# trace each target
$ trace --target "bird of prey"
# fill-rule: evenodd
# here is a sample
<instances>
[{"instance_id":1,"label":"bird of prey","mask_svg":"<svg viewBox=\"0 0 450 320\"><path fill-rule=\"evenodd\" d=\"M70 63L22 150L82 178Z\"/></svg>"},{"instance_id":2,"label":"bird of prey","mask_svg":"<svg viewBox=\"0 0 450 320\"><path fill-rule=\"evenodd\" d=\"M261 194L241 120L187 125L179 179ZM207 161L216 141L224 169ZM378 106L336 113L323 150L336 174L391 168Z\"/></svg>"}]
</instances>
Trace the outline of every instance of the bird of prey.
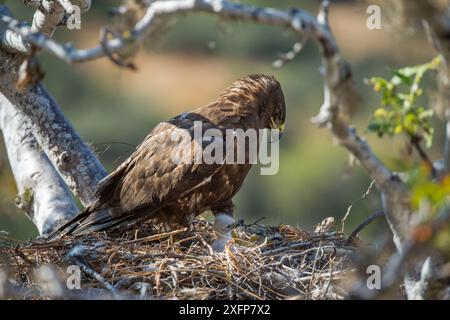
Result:
<instances>
[{"instance_id":1,"label":"bird of prey","mask_svg":"<svg viewBox=\"0 0 450 320\"><path fill-rule=\"evenodd\" d=\"M66 235L81 235L96 231L100 231L140 221L149 220L171 226L187 226L194 217L209 210L215 215L215 221L213 225L217 239L213 247L220 251L230 236L230 232L234 224L232 199L240 188L253 163L229 163L225 161L209 164L197 161L191 157L189 161L174 161L173 155L182 153L188 147L198 146L203 150L209 145L203 141L197 141L194 136L195 124L200 124L203 132L209 129L214 129L225 136L225 130L255 130L259 133L263 129L283 130L285 119L285 100L280 84L273 76L255 74L243 77L232 83L214 102L189 112L181 114L156 126L130 157L113 172L100 182L94 196L94 201L83 211L56 231L49 239ZM172 139L178 133L187 133L188 139Z\"/></svg>"}]
</instances>

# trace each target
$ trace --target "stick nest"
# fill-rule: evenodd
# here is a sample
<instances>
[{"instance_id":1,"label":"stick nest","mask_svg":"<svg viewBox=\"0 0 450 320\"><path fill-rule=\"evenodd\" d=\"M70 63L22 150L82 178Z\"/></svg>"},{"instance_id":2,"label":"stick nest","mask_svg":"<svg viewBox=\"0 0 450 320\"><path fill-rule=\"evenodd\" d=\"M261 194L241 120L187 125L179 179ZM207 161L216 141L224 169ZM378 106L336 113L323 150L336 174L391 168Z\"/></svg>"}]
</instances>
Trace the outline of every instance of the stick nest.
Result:
<instances>
[{"instance_id":1,"label":"stick nest","mask_svg":"<svg viewBox=\"0 0 450 320\"><path fill-rule=\"evenodd\" d=\"M342 299L347 294L340 284L352 271L349 257L358 249L356 244L337 232L309 233L288 225L269 227L256 224L238 226L233 232L233 236L222 253L213 252L211 245L215 238L210 222L195 220L191 230L182 229L163 233L151 224L140 225L138 231L131 229L119 232L114 230L76 238L67 237L48 243L44 241L20 242L0 235L0 298L33 299L63 298L96 299L122 298L131 299L332 299ZM79 283L76 275L81 275Z\"/></svg>"}]
</instances>

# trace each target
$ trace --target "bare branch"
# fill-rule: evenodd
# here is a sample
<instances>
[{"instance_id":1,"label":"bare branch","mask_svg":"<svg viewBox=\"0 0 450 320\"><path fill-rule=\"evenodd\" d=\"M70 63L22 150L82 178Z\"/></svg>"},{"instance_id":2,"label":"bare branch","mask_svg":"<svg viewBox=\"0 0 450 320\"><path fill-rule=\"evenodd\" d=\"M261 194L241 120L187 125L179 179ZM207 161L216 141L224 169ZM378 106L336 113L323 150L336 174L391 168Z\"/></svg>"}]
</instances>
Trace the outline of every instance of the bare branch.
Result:
<instances>
[{"instance_id":1,"label":"bare branch","mask_svg":"<svg viewBox=\"0 0 450 320\"><path fill-rule=\"evenodd\" d=\"M158 18L195 13L206 13L218 16L224 19L232 20L251 21L267 25L280 26L288 28L301 36L313 36L321 42L325 56L332 56L336 47L334 38L330 34L329 28L307 12L299 9L286 11L268 8L263 8L217 0L213 1L201 0L173 0L169 1L155 1L147 8L145 15L136 24L126 37L115 38L93 48L85 49L75 49L71 44L62 45L51 39L45 34L32 32L31 28L8 16L0 15L0 23L6 26L6 30L13 30L27 42L50 52L59 58L69 63L77 63L108 56L103 47L110 53L116 52L130 44L141 43L151 31ZM17 51L23 52L18 46Z\"/></svg>"},{"instance_id":2,"label":"bare branch","mask_svg":"<svg viewBox=\"0 0 450 320\"><path fill-rule=\"evenodd\" d=\"M353 230L350 234L348 238L350 240L357 237L357 236L360 232L374 221L378 219L379 218L386 216L385 215L383 211L378 211L372 214L368 217Z\"/></svg>"},{"instance_id":3,"label":"bare branch","mask_svg":"<svg viewBox=\"0 0 450 320\"><path fill-rule=\"evenodd\" d=\"M52 96L47 91L41 83L33 87L29 87L22 91L18 91L15 85L17 78L17 71L21 62L0 49L0 75L0 90L16 108L22 112L25 118L31 125L32 132L40 146L71 189L84 205L88 205L96 188L97 184L107 173L96 157L73 128L67 120Z\"/></svg>"},{"instance_id":4,"label":"bare branch","mask_svg":"<svg viewBox=\"0 0 450 320\"><path fill-rule=\"evenodd\" d=\"M3 132L4 139L10 163L16 182L19 192L17 204L25 211L37 227L40 235L46 235L55 230L58 225L62 222L74 216L78 211L72 199L70 191L60 177L38 144L31 132L29 125L22 115L11 104L0 92L0 128Z\"/></svg>"},{"instance_id":5,"label":"bare branch","mask_svg":"<svg viewBox=\"0 0 450 320\"><path fill-rule=\"evenodd\" d=\"M422 147L420 143L421 139L415 136L410 136L410 140L412 145L415 149L419 155L421 159L430 169L432 173L432 177L435 177L437 172L432 160L430 159L428 155Z\"/></svg>"},{"instance_id":6,"label":"bare branch","mask_svg":"<svg viewBox=\"0 0 450 320\"><path fill-rule=\"evenodd\" d=\"M350 152L366 169L374 180L376 185L382 194L383 204L387 219L392 230L397 247L400 248L403 241L408 238L411 225L411 218L410 197L408 189L404 183L379 160L365 140L358 136L355 129L348 125L346 119L350 110L355 108L354 104L358 103L357 95L354 90L352 83L352 76L349 64L341 58L337 44L328 25L328 2L325 1L317 20L320 24L322 32L316 35L322 47L323 55L323 62L322 73L324 80L324 101L318 115L311 120L319 126L325 126L330 129L336 141Z\"/></svg>"},{"instance_id":7,"label":"bare branch","mask_svg":"<svg viewBox=\"0 0 450 320\"><path fill-rule=\"evenodd\" d=\"M114 35L116 37L121 39L121 35L110 29L106 27L105 27L101 29L100 36L100 43L105 53L110 60L115 64L121 67L129 69L133 71L137 70L136 66L132 63L128 62L125 62L120 59L120 57L115 57L114 53L110 52L106 44L108 38L108 34Z\"/></svg>"},{"instance_id":8,"label":"bare branch","mask_svg":"<svg viewBox=\"0 0 450 320\"><path fill-rule=\"evenodd\" d=\"M272 65L273 67L278 69L283 67L288 63L296 58L296 57L302 50L303 49L305 40L303 39L298 40L300 41L295 42L291 50L288 52L280 56L280 58L273 62Z\"/></svg>"},{"instance_id":9,"label":"bare branch","mask_svg":"<svg viewBox=\"0 0 450 320\"><path fill-rule=\"evenodd\" d=\"M10 21L10 28L0 28L0 43L2 47L6 50L10 52L20 52L25 53L29 51L30 47L29 43L25 42L20 34L15 30L25 26L29 28L25 22L21 22L14 20L16 21ZM4 5L0 5L0 27L4 19L11 19L11 13L8 7Z\"/></svg>"},{"instance_id":10,"label":"bare branch","mask_svg":"<svg viewBox=\"0 0 450 320\"><path fill-rule=\"evenodd\" d=\"M425 243L416 237L412 237L403 243L402 246L395 254L391 256L382 275L382 279L381 290L368 290L366 283L366 279L355 286L350 295L360 299L375 299L388 290L397 283L401 275L404 274L404 279L405 289L408 299L414 300L433 299L442 299L446 294L446 284L445 280L439 278L438 268L432 264L432 258L428 257L420 262L414 261L418 253L427 243L431 243L434 238L433 236ZM447 225L450 220L450 211L448 207L444 207L439 213L427 226L430 228L430 235L435 236ZM372 254L378 257L383 250L377 250ZM420 267L418 268L411 264L411 260ZM414 234L415 228L413 228L409 231Z\"/></svg>"},{"instance_id":11,"label":"bare branch","mask_svg":"<svg viewBox=\"0 0 450 320\"><path fill-rule=\"evenodd\" d=\"M79 6L83 13L89 11L91 4L91 0L61 0L57 1L43 0L24 0L25 4L36 8L31 27L26 22L20 22L13 18L10 12L6 6L0 4L0 23L9 26L6 28L0 28L0 38L2 47L11 52L29 53L30 49L30 43L41 49L45 48L28 40L26 35L32 36L37 42L46 41L50 42L49 46L57 51L57 48L53 48L51 44L53 42L51 38L56 28L63 20L65 12L72 13L74 4Z\"/></svg>"},{"instance_id":12,"label":"bare branch","mask_svg":"<svg viewBox=\"0 0 450 320\"><path fill-rule=\"evenodd\" d=\"M63 18L64 16L64 9L58 1L51 1L43 0L41 3L41 7L46 11L40 11L43 9L37 9L35 13L33 18L33 22L31 28L30 27L31 32L40 32L48 37L52 36L56 28Z\"/></svg>"}]
</instances>

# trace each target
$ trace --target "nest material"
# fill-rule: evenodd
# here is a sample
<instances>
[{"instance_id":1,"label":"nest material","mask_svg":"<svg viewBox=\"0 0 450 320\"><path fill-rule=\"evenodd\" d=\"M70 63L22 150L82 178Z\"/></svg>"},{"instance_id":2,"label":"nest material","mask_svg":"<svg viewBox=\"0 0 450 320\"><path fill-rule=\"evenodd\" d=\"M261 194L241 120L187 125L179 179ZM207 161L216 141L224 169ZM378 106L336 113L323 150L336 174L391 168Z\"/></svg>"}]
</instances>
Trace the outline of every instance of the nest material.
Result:
<instances>
[{"instance_id":1,"label":"nest material","mask_svg":"<svg viewBox=\"0 0 450 320\"><path fill-rule=\"evenodd\" d=\"M211 247L215 235L209 222L197 220L190 231L184 229L162 233L155 227L149 224L141 225L138 230L104 232L77 238L66 237L50 243L40 242L22 243L0 236L0 297L7 298L89 298L200 299L342 299L346 293L339 282L352 272L348 258L358 247L338 232L311 234L291 226L266 227L256 224L239 226L234 233L223 253L214 253ZM81 289L69 290L66 284L71 274L66 272L71 264L81 269Z\"/></svg>"}]
</instances>

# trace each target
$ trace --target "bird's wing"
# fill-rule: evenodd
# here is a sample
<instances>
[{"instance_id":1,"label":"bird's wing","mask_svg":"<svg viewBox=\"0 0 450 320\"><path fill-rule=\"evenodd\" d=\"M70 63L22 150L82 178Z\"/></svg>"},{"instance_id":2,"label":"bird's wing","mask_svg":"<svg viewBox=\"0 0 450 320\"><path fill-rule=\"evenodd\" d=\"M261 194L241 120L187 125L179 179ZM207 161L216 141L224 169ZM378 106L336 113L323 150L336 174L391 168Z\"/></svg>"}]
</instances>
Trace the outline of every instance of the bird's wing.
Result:
<instances>
[{"instance_id":1,"label":"bird's wing","mask_svg":"<svg viewBox=\"0 0 450 320\"><path fill-rule=\"evenodd\" d=\"M215 174L222 167L222 163L214 164L194 163L195 151L186 158L184 163L180 163L173 158L177 155L185 155L189 151L204 147L203 141L195 141L193 122L197 117L201 123L203 132L210 128L217 128L215 124L210 122L198 115L190 113L181 115L159 125L151 132L137 149L123 164L100 183L95 195L96 199L90 207L59 229L62 234L83 234L88 232L106 229L127 221L132 221L151 214L190 193Z\"/></svg>"},{"instance_id":2,"label":"bird's wing","mask_svg":"<svg viewBox=\"0 0 450 320\"><path fill-rule=\"evenodd\" d=\"M161 208L194 188L210 177L220 168L223 164L207 164L195 161L195 150L201 152L205 145L200 141L196 141L193 137L192 121L188 121L187 128L178 122L174 126L171 122L163 132L149 138L139 147L133 160L129 163L128 168L121 181L121 190L119 196L122 209L128 212L137 212L141 210L150 211ZM176 137L181 131L184 135L188 131L187 136L180 140L173 139L172 134ZM212 123L202 122L203 131L214 126ZM193 151L181 164L179 156Z\"/></svg>"}]
</instances>

